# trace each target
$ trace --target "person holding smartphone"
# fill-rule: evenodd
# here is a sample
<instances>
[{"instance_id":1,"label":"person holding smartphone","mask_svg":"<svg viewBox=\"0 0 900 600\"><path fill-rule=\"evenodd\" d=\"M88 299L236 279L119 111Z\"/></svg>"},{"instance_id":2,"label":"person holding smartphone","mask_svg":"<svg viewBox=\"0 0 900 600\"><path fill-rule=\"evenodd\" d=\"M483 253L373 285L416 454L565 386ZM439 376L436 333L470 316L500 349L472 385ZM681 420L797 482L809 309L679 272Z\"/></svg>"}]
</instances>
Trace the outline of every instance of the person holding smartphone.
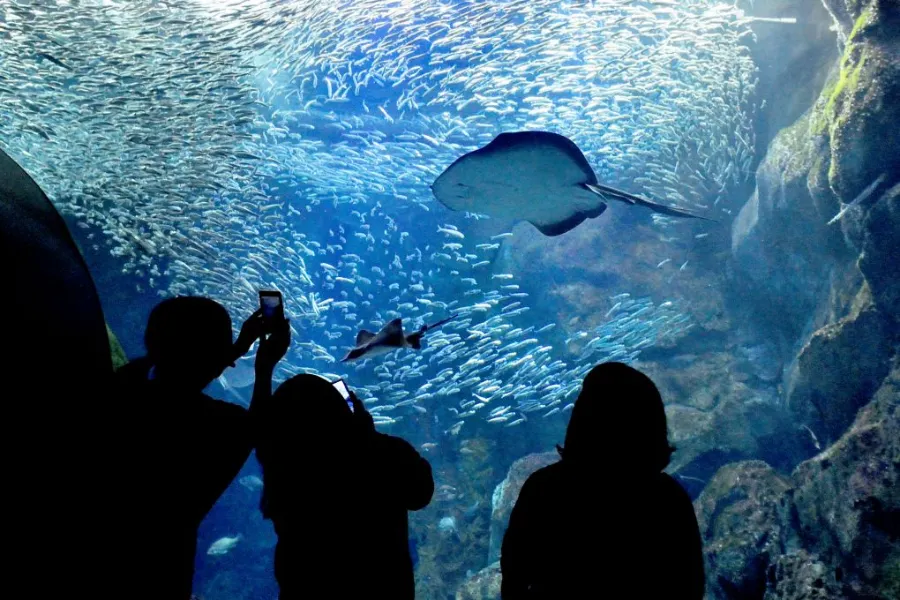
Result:
<instances>
[{"instance_id":1,"label":"person holding smartphone","mask_svg":"<svg viewBox=\"0 0 900 600\"><path fill-rule=\"evenodd\" d=\"M408 540L408 511L424 508L431 500L434 484L430 465L408 442L376 431L372 416L342 380L334 383L312 374L301 374L281 384L271 398L257 410L257 457L262 467L264 484L261 507L264 517L271 520L279 537L275 553L275 575L280 587L280 600L303 598L390 598L394 600L412 600L415 590Z\"/></svg>"},{"instance_id":2,"label":"person holding smartphone","mask_svg":"<svg viewBox=\"0 0 900 600\"><path fill-rule=\"evenodd\" d=\"M145 333L146 356L129 363L117 371L118 414L112 416L116 428L105 465L115 484L110 510L121 516L121 548L113 561L122 561L109 569L145 597L189 600L190 596L199 524L239 471L252 450L255 441L251 415L270 398L274 368L287 351L291 331L281 309L265 317L261 307L243 325L236 342L232 342L232 324L226 309L211 299L199 297L177 297L163 301L152 310ZM256 356L256 378L250 410L205 395L203 390L231 364L249 351L256 339L260 341Z\"/></svg>"}]
</instances>

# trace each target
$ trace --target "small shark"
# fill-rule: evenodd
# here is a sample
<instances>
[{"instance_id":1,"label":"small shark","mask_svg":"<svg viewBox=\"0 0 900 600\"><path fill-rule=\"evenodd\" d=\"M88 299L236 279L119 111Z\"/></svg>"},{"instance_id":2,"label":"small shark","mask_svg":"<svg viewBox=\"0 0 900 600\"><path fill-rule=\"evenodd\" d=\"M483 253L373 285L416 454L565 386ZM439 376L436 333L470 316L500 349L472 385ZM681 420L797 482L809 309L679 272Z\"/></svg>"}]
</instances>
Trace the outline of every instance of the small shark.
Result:
<instances>
[{"instance_id":1,"label":"small shark","mask_svg":"<svg viewBox=\"0 0 900 600\"><path fill-rule=\"evenodd\" d=\"M455 314L432 325L424 325L416 332L408 336L404 335L401 318L397 318L387 323L379 332L375 333L364 329L359 332L356 339L356 346L348 352L341 362L351 361L364 357L373 357L383 355L400 348L421 349L421 337L429 330L436 328L459 316Z\"/></svg>"}]
</instances>

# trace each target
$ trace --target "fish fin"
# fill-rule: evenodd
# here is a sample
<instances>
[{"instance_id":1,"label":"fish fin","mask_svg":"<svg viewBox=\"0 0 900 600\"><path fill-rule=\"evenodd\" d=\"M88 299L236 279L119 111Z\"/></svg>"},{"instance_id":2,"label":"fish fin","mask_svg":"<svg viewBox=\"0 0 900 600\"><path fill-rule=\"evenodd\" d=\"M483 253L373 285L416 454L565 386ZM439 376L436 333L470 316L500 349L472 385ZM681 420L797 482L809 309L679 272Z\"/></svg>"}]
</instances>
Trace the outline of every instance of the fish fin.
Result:
<instances>
[{"instance_id":1,"label":"fish fin","mask_svg":"<svg viewBox=\"0 0 900 600\"><path fill-rule=\"evenodd\" d=\"M370 331L363 329L358 332L356 339L356 345L364 344L374 338L376 334Z\"/></svg>"},{"instance_id":2,"label":"fish fin","mask_svg":"<svg viewBox=\"0 0 900 600\"><path fill-rule=\"evenodd\" d=\"M412 334L406 338L408 343L410 347L417 350L421 348L421 339L424 332L420 330L419 332Z\"/></svg>"},{"instance_id":3,"label":"fish fin","mask_svg":"<svg viewBox=\"0 0 900 600\"><path fill-rule=\"evenodd\" d=\"M402 318L396 318L386 324L382 330L386 333L393 334L397 333L402 335Z\"/></svg>"},{"instance_id":4,"label":"fish fin","mask_svg":"<svg viewBox=\"0 0 900 600\"><path fill-rule=\"evenodd\" d=\"M618 200L631 205L639 205L650 209L657 213L680 217L693 218L710 221L715 220L695 214L689 211L656 203L641 197L613 188L599 184L589 184L585 183L583 187L603 197Z\"/></svg>"}]
</instances>

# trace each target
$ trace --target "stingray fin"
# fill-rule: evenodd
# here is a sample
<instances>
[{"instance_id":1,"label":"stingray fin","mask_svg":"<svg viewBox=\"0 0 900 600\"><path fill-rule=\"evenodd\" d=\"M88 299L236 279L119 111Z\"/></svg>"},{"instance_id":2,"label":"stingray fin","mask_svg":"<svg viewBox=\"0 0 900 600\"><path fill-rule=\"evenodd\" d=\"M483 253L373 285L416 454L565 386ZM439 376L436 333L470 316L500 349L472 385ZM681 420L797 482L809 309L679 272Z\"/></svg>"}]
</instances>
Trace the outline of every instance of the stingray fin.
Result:
<instances>
[{"instance_id":1,"label":"stingray fin","mask_svg":"<svg viewBox=\"0 0 900 600\"><path fill-rule=\"evenodd\" d=\"M656 203L636 195L620 190L599 184L594 184L586 183L583 187L603 197L618 200L631 205L638 205L643 206L661 214L689 218L695 218L710 221L713 220L696 214L689 211Z\"/></svg>"},{"instance_id":2,"label":"stingray fin","mask_svg":"<svg viewBox=\"0 0 900 600\"><path fill-rule=\"evenodd\" d=\"M420 330L419 332L412 334L406 338L406 340L410 347L416 350L421 349L421 339L424 333L425 332Z\"/></svg>"},{"instance_id":3,"label":"stingray fin","mask_svg":"<svg viewBox=\"0 0 900 600\"><path fill-rule=\"evenodd\" d=\"M402 319L396 318L387 323L381 330L387 334L400 334L402 337Z\"/></svg>"},{"instance_id":4,"label":"stingray fin","mask_svg":"<svg viewBox=\"0 0 900 600\"><path fill-rule=\"evenodd\" d=\"M370 331L363 329L358 332L356 339L356 346L361 345L366 343L376 336L376 334Z\"/></svg>"}]
</instances>

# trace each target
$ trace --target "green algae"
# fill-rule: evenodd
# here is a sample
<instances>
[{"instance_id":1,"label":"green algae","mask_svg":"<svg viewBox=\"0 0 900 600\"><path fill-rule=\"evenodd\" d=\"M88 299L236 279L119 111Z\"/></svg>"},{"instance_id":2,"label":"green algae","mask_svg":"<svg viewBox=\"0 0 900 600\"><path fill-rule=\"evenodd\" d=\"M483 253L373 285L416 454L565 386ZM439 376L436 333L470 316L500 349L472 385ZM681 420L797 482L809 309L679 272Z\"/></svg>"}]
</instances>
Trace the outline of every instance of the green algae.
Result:
<instances>
[{"instance_id":1,"label":"green algae","mask_svg":"<svg viewBox=\"0 0 900 600\"><path fill-rule=\"evenodd\" d=\"M118 369L129 361L123 348L115 335L112 331L108 324L106 326L109 343L113 368Z\"/></svg>"},{"instance_id":2,"label":"green algae","mask_svg":"<svg viewBox=\"0 0 900 600\"><path fill-rule=\"evenodd\" d=\"M840 68L836 76L830 76L820 95L819 107L824 99L824 107L816 110L810 121L810 133L814 136L830 133L836 125L846 97L853 94L860 86L861 76L867 60L867 53L865 45L856 41L859 34L871 21L873 14L871 8L865 8L856 20L847 40L844 51L840 61Z\"/></svg>"}]
</instances>

